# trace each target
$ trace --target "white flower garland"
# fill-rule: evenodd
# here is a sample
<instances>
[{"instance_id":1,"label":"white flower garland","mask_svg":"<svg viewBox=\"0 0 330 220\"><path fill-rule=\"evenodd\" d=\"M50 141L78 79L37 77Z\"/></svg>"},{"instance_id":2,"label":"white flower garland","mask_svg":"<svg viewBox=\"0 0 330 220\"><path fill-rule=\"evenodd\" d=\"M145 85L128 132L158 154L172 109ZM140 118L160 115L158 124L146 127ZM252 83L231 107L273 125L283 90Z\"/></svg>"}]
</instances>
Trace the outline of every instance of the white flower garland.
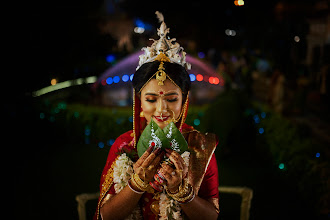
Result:
<instances>
[{"instance_id":1,"label":"white flower garland","mask_svg":"<svg viewBox=\"0 0 330 220\"><path fill-rule=\"evenodd\" d=\"M118 193L128 184L128 181L133 173L134 172L133 167L133 161L125 154L127 153L124 153L119 156L115 162L116 163L114 167L113 178L115 192ZM143 219L142 216L141 211L139 206L137 206L133 211L126 219L129 220L134 220Z\"/></svg>"},{"instance_id":2,"label":"white flower garland","mask_svg":"<svg viewBox=\"0 0 330 220\"><path fill-rule=\"evenodd\" d=\"M118 193L127 185L130 178L134 171L133 168L133 161L124 153L119 156L115 162L116 163L114 167L113 177L115 192ZM181 220L182 218L181 213L181 209L178 203L174 200L169 197L164 191L160 196L159 206L160 212L160 220L175 219ZM138 206L134 210L126 219L142 219L141 211ZM189 167L190 152L186 151L181 155L184 161L186 166Z\"/></svg>"}]
</instances>

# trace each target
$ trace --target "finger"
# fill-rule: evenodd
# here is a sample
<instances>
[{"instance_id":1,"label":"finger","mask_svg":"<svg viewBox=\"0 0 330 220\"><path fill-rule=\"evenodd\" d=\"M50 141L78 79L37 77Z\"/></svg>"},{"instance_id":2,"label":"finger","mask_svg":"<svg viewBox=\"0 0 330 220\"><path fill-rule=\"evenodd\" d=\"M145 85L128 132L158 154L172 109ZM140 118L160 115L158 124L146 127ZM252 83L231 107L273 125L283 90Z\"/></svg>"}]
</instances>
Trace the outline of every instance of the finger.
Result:
<instances>
[{"instance_id":1,"label":"finger","mask_svg":"<svg viewBox=\"0 0 330 220\"><path fill-rule=\"evenodd\" d=\"M176 158L178 159L176 160L178 160L183 164L184 164L184 160L183 159L179 153L171 149L166 149L166 153L170 153L168 154L171 155Z\"/></svg>"},{"instance_id":2,"label":"finger","mask_svg":"<svg viewBox=\"0 0 330 220\"><path fill-rule=\"evenodd\" d=\"M143 162L141 166L141 167L145 168L149 166L151 163L156 157L157 156L161 153L161 148L158 148L152 152Z\"/></svg>"},{"instance_id":3,"label":"finger","mask_svg":"<svg viewBox=\"0 0 330 220\"><path fill-rule=\"evenodd\" d=\"M162 161L164 157L165 153L164 151L160 151L162 152L157 156L156 157L152 162L150 166L155 166L153 167L158 168L160 165L160 161Z\"/></svg>"},{"instance_id":4,"label":"finger","mask_svg":"<svg viewBox=\"0 0 330 220\"><path fill-rule=\"evenodd\" d=\"M161 165L162 169L169 173L172 173L174 170L172 167L165 163L162 163Z\"/></svg>"},{"instance_id":5,"label":"finger","mask_svg":"<svg viewBox=\"0 0 330 220\"><path fill-rule=\"evenodd\" d=\"M135 165L137 166L135 167L140 167L142 164L151 153L152 152L154 147L152 146L150 146L137 161Z\"/></svg>"},{"instance_id":6,"label":"finger","mask_svg":"<svg viewBox=\"0 0 330 220\"><path fill-rule=\"evenodd\" d=\"M171 182L172 179L172 175L163 168L162 169L161 167L160 172L165 178L167 182Z\"/></svg>"},{"instance_id":7,"label":"finger","mask_svg":"<svg viewBox=\"0 0 330 220\"><path fill-rule=\"evenodd\" d=\"M178 156L174 154L177 152L174 153L173 151L171 154L166 153L166 155L174 165L176 169L181 170L183 170L184 166L184 162L181 156L178 153Z\"/></svg>"}]
</instances>

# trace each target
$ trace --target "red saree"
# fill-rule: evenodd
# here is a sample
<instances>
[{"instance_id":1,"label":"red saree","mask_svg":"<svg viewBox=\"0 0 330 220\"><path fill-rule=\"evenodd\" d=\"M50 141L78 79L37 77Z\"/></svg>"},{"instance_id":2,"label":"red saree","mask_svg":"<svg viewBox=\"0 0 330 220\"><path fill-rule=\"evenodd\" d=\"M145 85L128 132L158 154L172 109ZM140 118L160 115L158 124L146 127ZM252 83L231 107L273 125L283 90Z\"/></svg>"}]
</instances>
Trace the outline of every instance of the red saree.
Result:
<instances>
[{"instance_id":1,"label":"red saree","mask_svg":"<svg viewBox=\"0 0 330 220\"><path fill-rule=\"evenodd\" d=\"M189 174L189 180L194 188L197 195L202 198L211 202L217 211L219 210L218 199L219 198L218 191L218 169L216 159L214 153L217 143L215 135L211 134L204 135L195 130L194 128L186 124L182 124L182 133L186 140L187 140L190 151ZM116 159L123 153L130 155L137 155L134 143L134 134L132 129L118 137L111 148L104 168L101 176L100 187L100 195L97 210L94 219L100 219L100 209L103 205L111 196L116 194L115 191L113 179L113 170ZM158 219L158 215L155 215L150 208L153 202L157 201L152 193L144 193L140 200L139 205L142 212L143 219ZM133 163L139 158L133 156Z\"/></svg>"}]
</instances>

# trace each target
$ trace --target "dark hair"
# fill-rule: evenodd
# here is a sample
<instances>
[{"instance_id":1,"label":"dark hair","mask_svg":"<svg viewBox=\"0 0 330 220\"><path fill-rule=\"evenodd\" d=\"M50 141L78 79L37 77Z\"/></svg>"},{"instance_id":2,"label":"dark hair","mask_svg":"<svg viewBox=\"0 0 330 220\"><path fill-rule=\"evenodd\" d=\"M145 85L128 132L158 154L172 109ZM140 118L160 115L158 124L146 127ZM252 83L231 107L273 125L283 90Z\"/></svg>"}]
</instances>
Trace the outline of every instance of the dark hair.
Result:
<instances>
[{"instance_id":1,"label":"dark hair","mask_svg":"<svg viewBox=\"0 0 330 220\"><path fill-rule=\"evenodd\" d=\"M191 83L190 78L188 73L184 67L176 63L164 62L164 66L166 74L181 88L184 97L185 97L190 89L191 85ZM137 93L138 92L139 92L146 82L157 72L159 67L160 61L154 61L152 62L146 63L141 66L135 73L132 81L133 87ZM152 77L156 79L156 76Z\"/></svg>"}]
</instances>

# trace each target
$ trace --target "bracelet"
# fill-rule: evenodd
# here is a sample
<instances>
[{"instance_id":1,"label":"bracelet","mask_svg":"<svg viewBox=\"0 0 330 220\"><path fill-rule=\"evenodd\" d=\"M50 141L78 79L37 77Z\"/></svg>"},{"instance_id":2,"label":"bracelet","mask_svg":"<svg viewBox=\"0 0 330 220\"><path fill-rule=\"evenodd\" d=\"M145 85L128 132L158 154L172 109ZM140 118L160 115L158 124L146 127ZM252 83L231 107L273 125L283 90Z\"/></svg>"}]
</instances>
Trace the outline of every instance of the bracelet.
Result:
<instances>
[{"instance_id":1,"label":"bracelet","mask_svg":"<svg viewBox=\"0 0 330 220\"><path fill-rule=\"evenodd\" d=\"M144 191L138 191L134 190L132 186L131 185L130 180L129 179L128 184L129 188L134 192L138 194L144 194Z\"/></svg>"},{"instance_id":2,"label":"bracelet","mask_svg":"<svg viewBox=\"0 0 330 220\"><path fill-rule=\"evenodd\" d=\"M149 184L147 184L143 181L142 181L138 175L138 174L135 173L133 174L131 179L137 188L142 191L147 191L147 189L149 186Z\"/></svg>"},{"instance_id":3,"label":"bracelet","mask_svg":"<svg viewBox=\"0 0 330 220\"><path fill-rule=\"evenodd\" d=\"M167 190L166 191L168 195L181 204L187 203L193 200L195 196L194 190L192 186L188 183L189 182L185 180L184 179L183 184L180 185L179 190L177 193L172 193Z\"/></svg>"},{"instance_id":4,"label":"bracelet","mask_svg":"<svg viewBox=\"0 0 330 220\"><path fill-rule=\"evenodd\" d=\"M177 202L180 204L186 204L192 201L193 201L194 197L195 199L196 194L194 192L193 195L191 198L192 199L186 199L188 200L181 202Z\"/></svg>"}]
</instances>

